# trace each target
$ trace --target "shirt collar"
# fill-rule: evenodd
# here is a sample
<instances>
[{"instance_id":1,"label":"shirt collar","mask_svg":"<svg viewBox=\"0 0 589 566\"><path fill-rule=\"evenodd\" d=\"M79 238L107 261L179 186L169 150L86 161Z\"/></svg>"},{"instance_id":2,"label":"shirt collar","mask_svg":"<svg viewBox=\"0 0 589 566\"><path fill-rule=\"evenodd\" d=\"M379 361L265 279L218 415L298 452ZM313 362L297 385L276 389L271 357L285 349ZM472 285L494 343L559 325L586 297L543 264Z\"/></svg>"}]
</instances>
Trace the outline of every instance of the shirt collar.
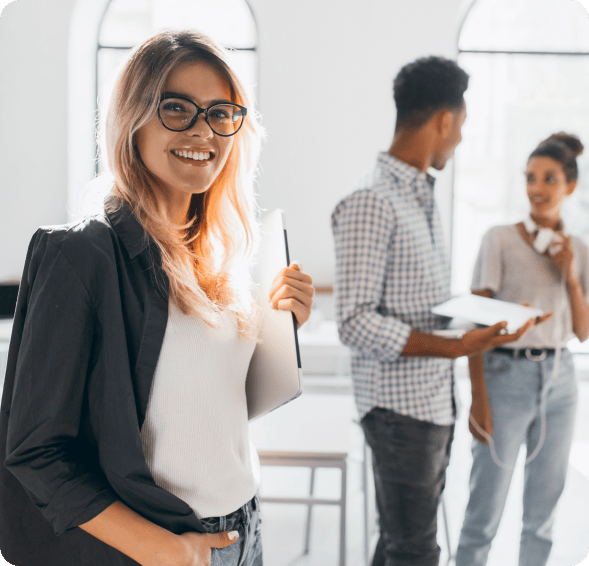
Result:
<instances>
[{"instance_id":1,"label":"shirt collar","mask_svg":"<svg viewBox=\"0 0 589 566\"><path fill-rule=\"evenodd\" d=\"M124 200L110 195L105 203L106 215L118 236L127 250L131 259L133 259L152 244L153 240L147 233L134 214L128 204Z\"/></svg>"},{"instance_id":2,"label":"shirt collar","mask_svg":"<svg viewBox=\"0 0 589 566\"><path fill-rule=\"evenodd\" d=\"M397 178L398 181L402 181L407 185L415 188L420 193L419 189L423 187L429 187L429 191L433 191L435 181L435 177L416 168L400 160L386 152L381 152L378 156L378 164L382 171Z\"/></svg>"}]
</instances>

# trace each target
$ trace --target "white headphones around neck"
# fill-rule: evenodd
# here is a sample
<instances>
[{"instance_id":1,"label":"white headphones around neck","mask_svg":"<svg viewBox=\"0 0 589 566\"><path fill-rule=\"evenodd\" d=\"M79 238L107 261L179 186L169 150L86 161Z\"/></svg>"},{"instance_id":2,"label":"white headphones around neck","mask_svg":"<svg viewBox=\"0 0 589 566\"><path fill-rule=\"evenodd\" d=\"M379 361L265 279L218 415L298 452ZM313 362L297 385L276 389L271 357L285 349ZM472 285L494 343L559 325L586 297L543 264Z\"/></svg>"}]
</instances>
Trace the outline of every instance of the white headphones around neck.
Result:
<instances>
[{"instance_id":1,"label":"white headphones around neck","mask_svg":"<svg viewBox=\"0 0 589 566\"><path fill-rule=\"evenodd\" d=\"M543 254L547 251L549 255L553 255L559 252L562 248L561 244L563 241L563 231L555 231L549 228L538 226L530 215L523 220L523 222L525 229L530 236L535 237L533 240L533 247L538 253Z\"/></svg>"}]
</instances>

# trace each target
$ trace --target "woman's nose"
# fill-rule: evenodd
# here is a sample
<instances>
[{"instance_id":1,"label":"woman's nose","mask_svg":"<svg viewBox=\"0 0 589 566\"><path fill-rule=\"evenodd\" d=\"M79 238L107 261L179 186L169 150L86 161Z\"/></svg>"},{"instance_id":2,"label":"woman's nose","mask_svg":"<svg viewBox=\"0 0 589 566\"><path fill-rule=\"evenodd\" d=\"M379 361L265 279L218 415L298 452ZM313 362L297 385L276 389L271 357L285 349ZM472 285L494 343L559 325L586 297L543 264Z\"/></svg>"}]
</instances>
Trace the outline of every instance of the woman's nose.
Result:
<instances>
[{"instance_id":1,"label":"woman's nose","mask_svg":"<svg viewBox=\"0 0 589 566\"><path fill-rule=\"evenodd\" d=\"M200 114L194 124L187 132L190 135L195 135L204 139L208 139L212 137L213 133L210 127L206 121L204 114Z\"/></svg>"}]
</instances>

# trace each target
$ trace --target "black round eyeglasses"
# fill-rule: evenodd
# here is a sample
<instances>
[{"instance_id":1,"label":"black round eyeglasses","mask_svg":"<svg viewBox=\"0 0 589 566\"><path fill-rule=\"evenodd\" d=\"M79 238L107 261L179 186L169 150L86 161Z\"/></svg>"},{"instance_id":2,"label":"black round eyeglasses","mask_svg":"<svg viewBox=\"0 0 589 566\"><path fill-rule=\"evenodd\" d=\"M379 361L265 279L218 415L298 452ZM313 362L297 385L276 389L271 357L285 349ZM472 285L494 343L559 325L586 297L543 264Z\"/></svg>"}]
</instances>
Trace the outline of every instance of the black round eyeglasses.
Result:
<instances>
[{"instance_id":1,"label":"black round eyeglasses","mask_svg":"<svg viewBox=\"0 0 589 566\"><path fill-rule=\"evenodd\" d=\"M195 124L200 114L204 114L205 120L213 132L219 136L228 137L234 135L242 126L248 109L235 103L217 103L205 108L201 108L190 99L176 95L164 95L158 106L158 116L161 123L166 129L177 132L188 130Z\"/></svg>"}]
</instances>

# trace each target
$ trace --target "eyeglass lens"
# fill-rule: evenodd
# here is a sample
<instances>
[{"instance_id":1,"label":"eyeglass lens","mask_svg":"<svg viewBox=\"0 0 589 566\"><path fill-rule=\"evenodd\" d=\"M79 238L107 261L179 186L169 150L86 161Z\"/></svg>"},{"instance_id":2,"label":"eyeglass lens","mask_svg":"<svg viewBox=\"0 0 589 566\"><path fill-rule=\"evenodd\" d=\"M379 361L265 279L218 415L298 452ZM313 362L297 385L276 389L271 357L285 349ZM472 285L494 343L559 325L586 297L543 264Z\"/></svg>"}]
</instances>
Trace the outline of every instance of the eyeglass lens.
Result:
<instances>
[{"instance_id":1,"label":"eyeglass lens","mask_svg":"<svg viewBox=\"0 0 589 566\"><path fill-rule=\"evenodd\" d=\"M164 125L168 128L175 131L181 131L187 129L198 111L197 106L187 100L176 98L166 98L160 102L159 109L159 115ZM228 103L212 105L208 110L208 122L213 132L225 136L234 134L240 128L244 118L244 114L242 110L239 106Z\"/></svg>"}]
</instances>

